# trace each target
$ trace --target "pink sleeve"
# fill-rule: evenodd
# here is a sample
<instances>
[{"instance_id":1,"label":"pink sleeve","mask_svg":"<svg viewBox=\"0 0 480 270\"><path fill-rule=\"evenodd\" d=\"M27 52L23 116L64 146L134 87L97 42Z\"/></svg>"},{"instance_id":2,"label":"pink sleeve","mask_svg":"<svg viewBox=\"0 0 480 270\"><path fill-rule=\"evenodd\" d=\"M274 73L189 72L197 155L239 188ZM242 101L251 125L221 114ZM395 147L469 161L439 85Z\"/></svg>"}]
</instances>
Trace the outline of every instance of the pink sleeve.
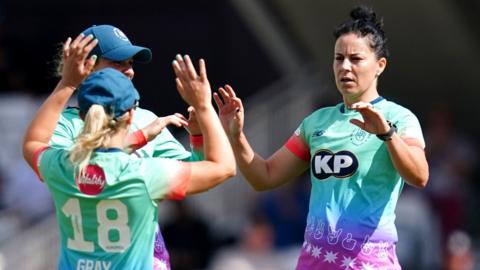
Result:
<instances>
[{"instance_id":1,"label":"pink sleeve","mask_svg":"<svg viewBox=\"0 0 480 270\"><path fill-rule=\"evenodd\" d=\"M141 130L137 130L129 135L127 139L129 145L133 150L134 151L139 149L146 145L148 143L143 132Z\"/></svg>"},{"instance_id":2,"label":"pink sleeve","mask_svg":"<svg viewBox=\"0 0 480 270\"><path fill-rule=\"evenodd\" d=\"M174 200L179 200L183 199L186 195L187 190L188 186L188 182L190 179L191 164L187 162L182 162L178 161L179 166L178 166L176 172L175 170L174 176L176 180L172 182L172 184L166 197L167 199Z\"/></svg>"},{"instance_id":3,"label":"pink sleeve","mask_svg":"<svg viewBox=\"0 0 480 270\"><path fill-rule=\"evenodd\" d=\"M293 134L285 144L284 146L289 150L296 156L302 160L306 162L310 162L310 152L308 147L301 137L295 134Z\"/></svg>"},{"instance_id":4,"label":"pink sleeve","mask_svg":"<svg viewBox=\"0 0 480 270\"><path fill-rule=\"evenodd\" d=\"M36 151L33 156L32 163L34 167L33 166L34 171L39 178L39 180L43 182L43 180L41 177L38 166L38 160L40 156L41 152L42 153L49 148L49 146L45 146L43 147L42 147L37 150Z\"/></svg>"}]
</instances>

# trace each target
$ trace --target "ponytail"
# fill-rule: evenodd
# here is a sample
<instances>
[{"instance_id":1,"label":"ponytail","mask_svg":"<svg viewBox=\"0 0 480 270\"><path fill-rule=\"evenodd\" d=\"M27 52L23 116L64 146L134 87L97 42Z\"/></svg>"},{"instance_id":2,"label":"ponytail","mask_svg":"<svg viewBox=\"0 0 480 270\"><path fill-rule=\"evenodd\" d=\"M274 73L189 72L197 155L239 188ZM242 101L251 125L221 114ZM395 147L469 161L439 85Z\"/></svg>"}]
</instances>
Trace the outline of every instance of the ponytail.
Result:
<instances>
[{"instance_id":1,"label":"ponytail","mask_svg":"<svg viewBox=\"0 0 480 270\"><path fill-rule=\"evenodd\" d=\"M121 127L126 126L128 117L127 113L115 119L107 114L104 108L100 105L92 105L89 109L85 116L83 130L78 136L74 145L70 153L70 160L74 165L76 173L83 173L83 170L88 163L95 149L105 147L109 144L111 138L117 131Z\"/></svg>"}]
</instances>

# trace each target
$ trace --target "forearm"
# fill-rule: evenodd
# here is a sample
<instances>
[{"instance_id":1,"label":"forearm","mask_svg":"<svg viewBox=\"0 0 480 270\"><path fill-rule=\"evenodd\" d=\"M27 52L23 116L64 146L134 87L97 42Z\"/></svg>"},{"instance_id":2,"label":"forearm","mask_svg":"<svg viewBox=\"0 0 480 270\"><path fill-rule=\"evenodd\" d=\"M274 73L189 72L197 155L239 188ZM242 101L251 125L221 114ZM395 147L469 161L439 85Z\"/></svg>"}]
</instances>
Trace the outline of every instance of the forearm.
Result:
<instances>
[{"instance_id":1,"label":"forearm","mask_svg":"<svg viewBox=\"0 0 480 270\"><path fill-rule=\"evenodd\" d=\"M75 89L64 84L60 81L52 93L43 104L38 111L28 128L25 135L23 148L24 156L29 163L34 152L38 147L49 145L48 144L57 124L60 115L65 106Z\"/></svg>"},{"instance_id":2,"label":"forearm","mask_svg":"<svg viewBox=\"0 0 480 270\"><path fill-rule=\"evenodd\" d=\"M222 164L227 171L235 171L235 162L230 144L216 113L213 106L209 105L201 108L195 108L197 112L197 119L203 135L203 139L205 160L212 161L219 164Z\"/></svg>"},{"instance_id":3,"label":"forearm","mask_svg":"<svg viewBox=\"0 0 480 270\"><path fill-rule=\"evenodd\" d=\"M268 162L260 156L254 152L247 139L243 132L234 138L229 137L235 156L238 166L241 172L244 177L250 184L255 190L260 191L266 190L271 188L269 183L272 182L268 179L270 179Z\"/></svg>"},{"instance_id":4,"label":"forearm","mask_svg":"<svg viewBox=\"0 0 480 270\"><path fill-rule=\"evenodd\" d=\"M390 157L395 167L404 180L411 185L420 188L425 187L428 181L429 173L428 166L423 149L417 146L407 144L399 135L396 134L392 136L392 140L385 142L388 148Z\"/></svg>"}]
</instances>

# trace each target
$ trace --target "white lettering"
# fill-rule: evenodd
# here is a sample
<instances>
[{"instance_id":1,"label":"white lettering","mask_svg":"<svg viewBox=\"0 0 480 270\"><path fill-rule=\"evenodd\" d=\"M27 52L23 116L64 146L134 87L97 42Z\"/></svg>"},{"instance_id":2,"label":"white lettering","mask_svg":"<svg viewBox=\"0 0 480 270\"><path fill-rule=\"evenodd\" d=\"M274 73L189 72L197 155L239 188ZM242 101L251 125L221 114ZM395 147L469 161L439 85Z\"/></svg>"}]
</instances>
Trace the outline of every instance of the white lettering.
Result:
<instances>
[{"instance_id":1,"label":"white lettering","mask_svg":"<svg viewBox=\"0 0 480 270\"><path fill-rule=\"evenodd\" d=\"M98 175L83 175L79 177L78 182L79 184L96 185L103 187L105 182L103 178Z\"/></svg>"},{"instance_id":2,"label":"white lettering","mask_svg":"<svg viewBox=\"0 0 480 270\"><path fill-rule=\"evenodd\" d=\"M346 168L352 165L353 164L353 160L350 156L342 155L336 155L334 158L334 173L339 173L342 168Z\"/></svg>"},{"instance_id":3,"label":"white lettering","mask_svg":"<svg viewBox=\"0 0 480 270\"><path fill-rule=\"evenodd\" d=\"M104 270L109 270L111 266L111 261L105 262L106 261L102 261L102 264L104 268Z\"/></svg>"},{"instance_id":4,"label":"white lettering","mask_svg":"<svg viewBox=\"0 0 480 270\"><path fill-rule=\"evenodd\" d=\"M94 262L95 261L90 260L86 260L85 270L93 270Z\"/></svg>"},{"instance_id":5,"label":"white lettering","mask_svg":"<svg viewBox=\"0 0 480 270\"><path fill-rule=\"evenodd\" d=\"M77 262L77 270L84 270L85 268L85 260L81 259L80 258Z\"/></svg>"},{"instance_id":6,"label":"white lettering","mask_svg":"<svg viewBox=\"0 0 480 270\"><path fill-rule=\"evenodd\" d=\"M315 166L315 170L317 174L318 174L322 173L322 169L324 173L332 173L332 172L331 168L327 165L328 161L332 158L332 155L327 155L322 158L321 156L315 156L315 163L314 161Z\"/></svg>"},{"instance_id":7,"label":"white lettering","mask_svg":"<svg viewBox=\"0 0 480 270\"><path fill-rule=\"evenodd\" d=\"M102 261L83 259L79 259L77 262L77 266L76 270L109 270L111 267L111 261Z\"/></svg>"}]
</instances>

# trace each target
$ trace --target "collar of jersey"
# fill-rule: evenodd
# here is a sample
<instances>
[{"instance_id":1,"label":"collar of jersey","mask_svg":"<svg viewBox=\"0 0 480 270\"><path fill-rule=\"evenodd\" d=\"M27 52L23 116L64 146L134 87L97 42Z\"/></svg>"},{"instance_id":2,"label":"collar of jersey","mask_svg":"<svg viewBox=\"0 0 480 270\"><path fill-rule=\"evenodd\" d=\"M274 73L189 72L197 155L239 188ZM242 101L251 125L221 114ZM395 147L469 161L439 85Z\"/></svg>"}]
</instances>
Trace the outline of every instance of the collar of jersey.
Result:
<instances>
[{"instance_id":1,"label":"collar of jersey","mask_svg":"<svg viewBox=\"0 0 480 270\"><path fill-rule=\"evenodd\" d=\"M119 148L115 148L113 147L111 148L99 148L95 149L95 152L97 152L110 153L115 152L123 152L125 151Z\"/></svg>"},{"instance_id":2,"label":"collar of jersey","mask_svg":"<svg viewBox=\"0 0 480 270\"><path fill-rule=\"evenodd\" d=\"M376 98L369 103L373 105L379 103L381 101L386 99L382 96L380 96ZM342 103L340 107L340 111L341 113L345 113L345 105Z\"/></svg>"}]
</instances>

